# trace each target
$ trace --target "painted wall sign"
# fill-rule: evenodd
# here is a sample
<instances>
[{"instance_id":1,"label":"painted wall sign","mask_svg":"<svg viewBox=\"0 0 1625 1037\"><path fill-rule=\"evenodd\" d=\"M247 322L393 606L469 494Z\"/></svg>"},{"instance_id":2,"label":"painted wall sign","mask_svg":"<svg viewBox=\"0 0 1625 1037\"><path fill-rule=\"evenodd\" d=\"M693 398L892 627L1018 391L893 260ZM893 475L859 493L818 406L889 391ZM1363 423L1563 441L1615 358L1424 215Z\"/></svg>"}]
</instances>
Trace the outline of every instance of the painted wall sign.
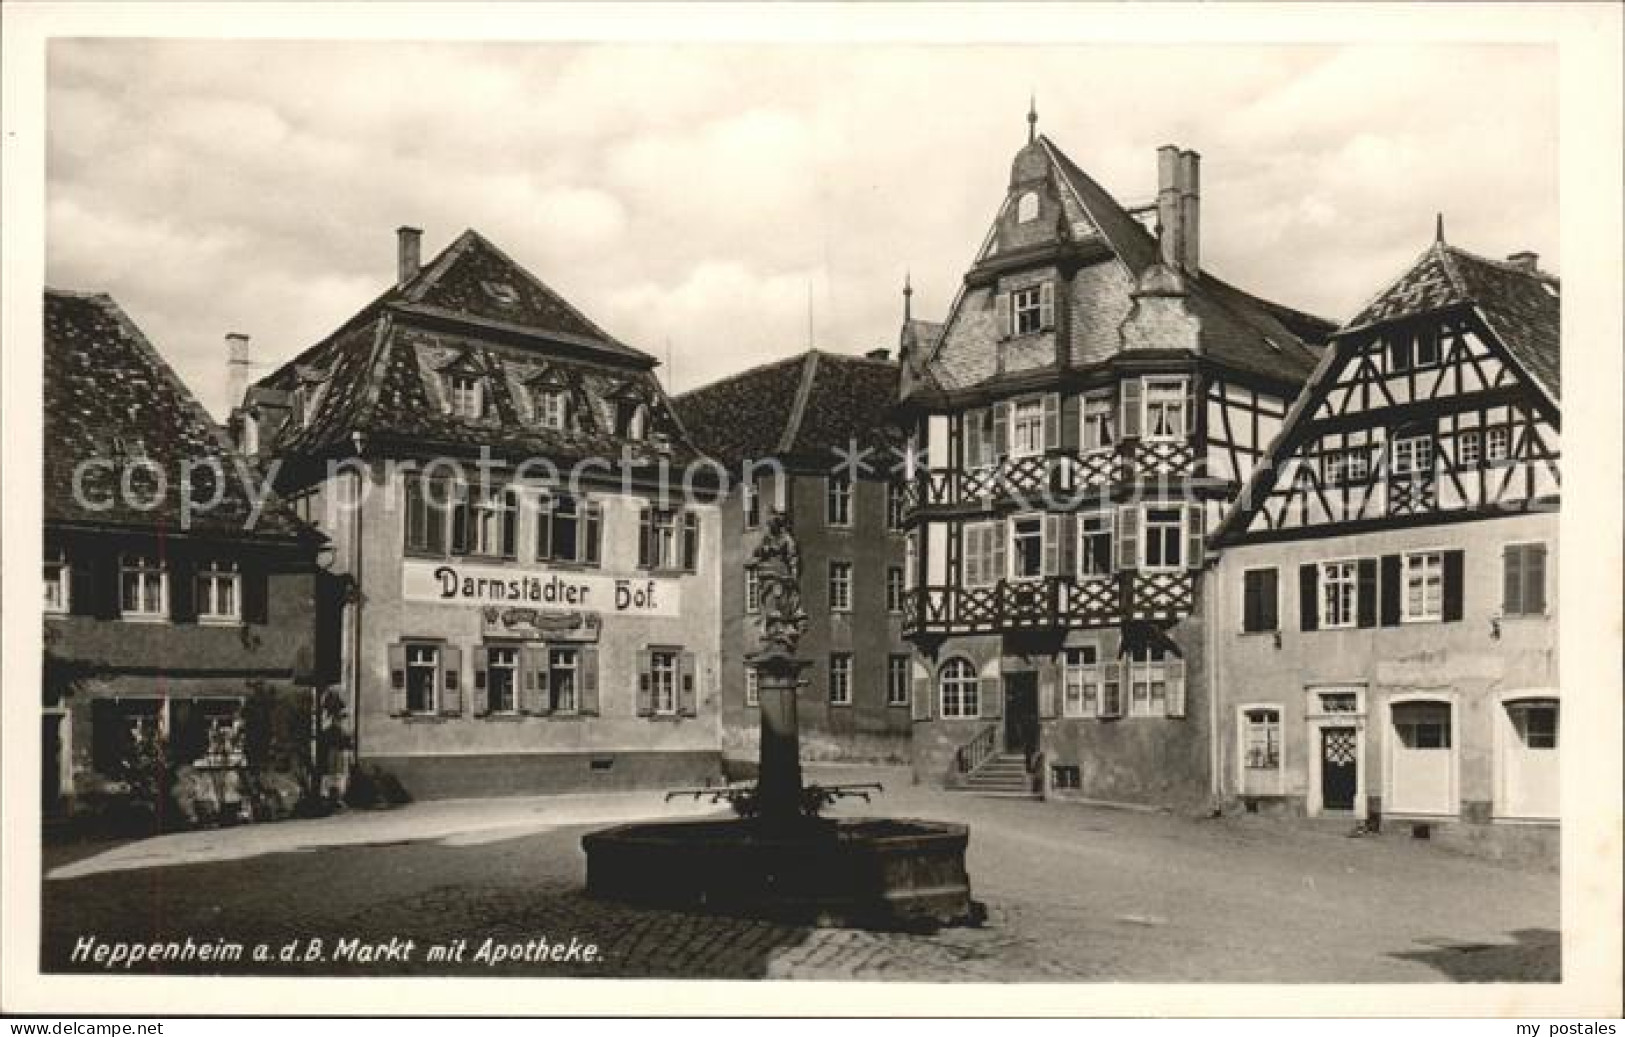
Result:
<instances>
[{"instance_id":1,"label":"painted wall sign","mask_svg":"<svg viewBox=\"0 0 1625 1037\"><path fill-rule=\"evenodd\" d=\"M533 639L593 642L600 639L602 620L598 612L556 611L524 607L485 606L482 611L482 634Z\"/></svg>"},{"instance_id":2,"label":"painted wall sign","mask_svg":"<svg viewBox=\"0 0 1625 1037\"><path fill-rule=\"evenodd\" d=\"M476 606L511 606L545 610L596 612L602 614L672 617L680 615L680 585L677 580L640 577L619 577L606 574L415 559L403 560L403 596L407 601Z\"/></svg>"}]
</instances>

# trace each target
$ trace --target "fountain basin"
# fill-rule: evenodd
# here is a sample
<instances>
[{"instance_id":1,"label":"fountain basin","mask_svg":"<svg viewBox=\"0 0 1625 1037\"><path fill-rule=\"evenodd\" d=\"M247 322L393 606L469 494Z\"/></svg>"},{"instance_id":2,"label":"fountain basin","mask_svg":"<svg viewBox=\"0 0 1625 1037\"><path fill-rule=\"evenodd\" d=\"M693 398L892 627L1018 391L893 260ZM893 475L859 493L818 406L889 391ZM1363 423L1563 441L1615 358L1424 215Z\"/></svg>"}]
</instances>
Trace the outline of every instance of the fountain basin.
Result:
<instances>
[{"instance_id":1,"label":"fountain basin","mask_svg":"<svg viewBox=\"0 0 1625 1037\"><path fill-rule=\"evenodd\" d=\"M982 909L973 901L964 861L969 834L965 825L911 819L859 818L814 822L787 832L769 832L743 819L630 824L588 834L581 840L588 861L587 892L591 896L658 908L752 917L815 926L923 930L980 922Z\"/></svg>"}]
</instances>

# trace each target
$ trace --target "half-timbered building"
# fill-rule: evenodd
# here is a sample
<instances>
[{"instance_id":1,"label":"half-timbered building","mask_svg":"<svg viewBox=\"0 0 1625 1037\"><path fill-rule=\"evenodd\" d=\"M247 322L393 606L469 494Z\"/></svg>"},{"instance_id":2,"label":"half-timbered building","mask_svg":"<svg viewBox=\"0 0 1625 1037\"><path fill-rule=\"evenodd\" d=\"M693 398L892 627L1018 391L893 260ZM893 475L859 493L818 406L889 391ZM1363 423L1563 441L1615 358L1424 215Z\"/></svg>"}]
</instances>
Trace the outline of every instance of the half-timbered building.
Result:
<instances>
[{"instance_id":1,"label":"half-timbered building","mask_svg":"<svg viewBox=\"0 0 1625 1037\"><path fill-rule=\"evenodd\" d=\"M1342 329L1272 452L1218 532L1218 656L1214 670L1222 730L1216 749L1221 790L1251 807L1364 819L1433 822L1552 822L1558 817L1557 511L1559 496L1559 284L1525 252L1497 262L1449 245L1440 239ZM1482 825L1445 827L1455 835L1486 838Z\"/></svg>"},{"instance_id":2,"label":"half-timbered building","mask_svg":"<svg viewBox=\"0 0 1625 1037\"><path fill-rule=\"evenodd\" d=\"M922 781L1139 802L1182 803L1208 796L1210 711L1205 694L1204 540L1281 428L1289 404L1314 368L1331 324L1236 289L1200 266L1199 156L1172 146L1158 151L1156 202L1126 209L1045 137L1032 133L1012 164L1008 191L941 327L904 320L902 409L912 434L906 631L914 643L914 768Z\"/></svg>"}]
</instances>

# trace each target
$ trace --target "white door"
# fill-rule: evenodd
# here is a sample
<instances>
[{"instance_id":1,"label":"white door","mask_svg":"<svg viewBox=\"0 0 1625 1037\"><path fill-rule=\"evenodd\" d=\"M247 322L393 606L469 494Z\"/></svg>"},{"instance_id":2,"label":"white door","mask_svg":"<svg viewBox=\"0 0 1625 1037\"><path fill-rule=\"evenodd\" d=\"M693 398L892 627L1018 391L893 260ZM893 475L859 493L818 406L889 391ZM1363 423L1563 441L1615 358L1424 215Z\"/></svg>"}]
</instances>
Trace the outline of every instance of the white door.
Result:
<instances>
[{"instance_id":1,"label":"white door","mask_svg":"<svg viewBox=\"0 0 1625 1037\"><path fill-rule=\"evenodd\" d=\"M1389 788L1385 797L1384 811L1396 814L1451 815L1456 812L1452 791L1455 749L1451 705L1442 701L1396 702L1391 707Z\"/></svg>"},{"instance_id":2,"label":"white door","mask_svg":"<svg viewBox=\"0 0 1625 1037\"><path fill-rule=\"evenodd\" d=\"M1506 729L1503 736L1502 797L1499 815L1512 818L1551 819L1560 815L1558 735L1559 704L1556 699L1522 699L1504 703Z\"/></svg>"}]
</instances>

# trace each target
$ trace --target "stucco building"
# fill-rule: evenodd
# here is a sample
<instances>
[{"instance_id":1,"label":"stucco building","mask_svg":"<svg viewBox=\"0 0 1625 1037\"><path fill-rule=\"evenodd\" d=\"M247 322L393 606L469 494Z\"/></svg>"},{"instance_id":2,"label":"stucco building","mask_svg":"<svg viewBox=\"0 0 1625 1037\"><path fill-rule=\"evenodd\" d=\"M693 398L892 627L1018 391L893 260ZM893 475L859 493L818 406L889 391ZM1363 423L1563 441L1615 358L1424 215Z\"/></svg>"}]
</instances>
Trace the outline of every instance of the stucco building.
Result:
<instances>
[{"instance_id":1,"label":"stucco building","mask_svg":"<svg viewBox=\"0 0 1625 1037\"><path fill-rule=\"evenodd\" d=\"M752 369L676 397L674 404L698 447L727 464L734 481L722 512L722 703L725 743L729 753L754 759L760 723L752 676L743 659L760 646L753 575L747 565L771 510L778 507L790 516L801 551L803 601L810 620L800 651L811 664L798 706L803 756L811 759L904 762L909 759L909 644L903 639L904 549L900 472L902 435L889 416L898 396L899 370L882 349L861 357L816 350Z\"/></svg>"},{"instance_id":2,"label":"stucco building","mask_svg":"<svg viewBox=\"0 0 1625 1037\"><path fill-rule=\"evenodd\" d=\"M1211 644L1204 541L1281 426L1290 403L1315 366L1332 324L1231 287L1201 265L1199 157L1171 146L1158 150L1156 204L1126 209L1046 137L1032 132L1012 163L1007 193L940 328L906 320L901 395L917 462L908 484L909 585L903 628L915 646L913 766L920 780L1120 801L1183 804L1208 798L1212 714L1205 688Z\"/></svg>"},{"instance_id":3,"label":"stucco building","mask_svg":"<svg viewBox=\"0 0 1625 1037\"><path fill-rule=\"evenodd\" d=\"M688 482L711 498L691 500L683 491L685 470L696 459L653 373L655 358L620 342L474 231L466 231L428 264L420 263L420 232L404 227L398 233L396 282L337 330L249 389L233 418L238 437L280 464L279 483L297 511L328 532L336 552L334 567L354 581L342 631L358 760L387 770L418 797L558 791L706 782L720 776L718 668L720 527L713 469Z\"/></svg>"},{"instance_id":4,"label":"stucco building","mask_svg":"<svg viewBox=\"0 0 1625 1037\"><path fill-rule=\"evenodd\" d=\"M1214 585L1219 648L1212 677L1219 704L1216 777L1222 793L1253 808L1407 823L1462 839L1543 839L1554 849L1559 803L1558 557L1560 440L1560 286L1527 252L1496 262L1447 244L1441 238L1342 329L1271 454L1216 537L1222 556Z\"/></svg>"}]
</instances>

